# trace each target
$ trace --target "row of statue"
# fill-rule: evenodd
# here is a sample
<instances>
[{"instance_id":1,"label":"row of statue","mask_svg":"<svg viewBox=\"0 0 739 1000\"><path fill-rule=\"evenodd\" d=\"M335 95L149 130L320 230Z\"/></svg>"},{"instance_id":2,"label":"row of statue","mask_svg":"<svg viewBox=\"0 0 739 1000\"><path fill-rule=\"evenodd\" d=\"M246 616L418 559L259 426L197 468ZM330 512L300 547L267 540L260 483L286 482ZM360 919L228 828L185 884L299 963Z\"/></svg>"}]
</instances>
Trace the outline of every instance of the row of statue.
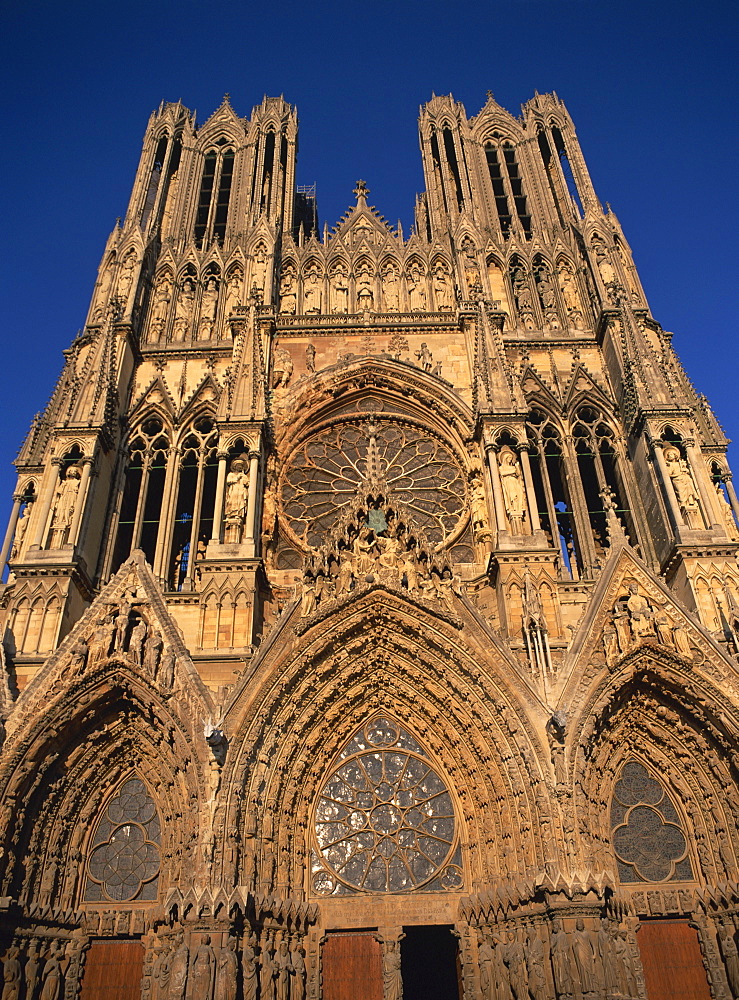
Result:
<instances>
[{"instance_id":1,"label":"row of statue","mask_svg":"<svg viewBox=\"0 0 739 1000\"><path fill-rule=\"evenodd\" d=\"M20 948L13 944L6 954L3 964L3 986L0 1000L61 1000L64 983L63 965L64 957L64 946L62 942L52 939L44 956L41 945L35 940L29 943L27 960L22 965Z\"/></svg>"},{"instance_id":2,"label":"row of statue","mask_svg":"<svg viewBox=\"0 0 739 1000\"><path fill-rule=\"evenodd\" d=\"M546 944L535 930L531 929L527 936L520 936L515 930L498 931L494 928L483 930L478 950L482 1000L548 1000L552 996L548 974L550 970L557 998L598 996L638 998L639 992L630 951L628 931L604 917L597 932L586 929L584 920L578 917L574 930L566 931L560 918L553 918L549 943L550 966L547 970Z\"/></svg>"},{"instance_id":3,"label":"row of statue","mask_svg":"<svg viewBox=\"0 0 739 1000\"><path fill-rule=\"evenodd\" d=\"M297 944L292 947L284 938L274 947L257 948L257 937L252 934L245 941L240 954L237 948L237 939L231 935L224 946L214 950L209 934L200 935L199 944L188 947L181 935L177 938L175 950L164 949L154 962L152 973L152 1000L236 1000L237 996L248 1000L304 1000L306 993L306 968L303 948Z\"/></svg>"},{"instance_id":4,"label":"row of statue","mask_svg":"<svg viewBox=\"0 0 739 1000\"><path fill-rule=\"evenodd\" d=\"M574 273L568 266L562 266L558 272L560 296L556 292L553 277L548 265L542 261L536 264L530 276L522 262L515 262L510 271L511 286L520 323L527 330L539 329L540 325L537 314L537 309L543 320L543 329L555 330L562 328L561 313L562 306L566 317L566 324L580 330L583 325L583 315L580 297Z\"/></svg>"},{"instance_id":5,"label":"row of statue","mask_svg":"<svg viewBox=\"0 0 739 1000\"><path fill-rule=\"evenodd\" d=\"M300 276L295 264L290 261L283 264L279 287L279 312L284 315L339 314L370 312L396 313L401 312L450 312L456 308L457 294L447 265L441 261L434 262L428 272L423 264L413 260L403 271L394 263L386 263L379 272L364 258L352 273L343 261L332 266L326 275L318 265L311 266Z\"/></svg>"},{"instance_id":6,"label":"row of statue","mask_svg":"<svg viewBox=\"0 0 739 1000\"><path fill-rule=\"evenodd\" d=\"M311 614L321 605L334 600L341 600L355 590L367 584L377 583L403 588L409 595L427 600L440 601L453 609L454 595L461 596L461 582L444 558L425 539L422 532L412 527L409 519L403 519L398 512L387 507L382 496L368 498L367 503L347 513L327 541L306 558L303 578L300 582L301 614L304 618Z\"/></svg>"},{"instance_id":7,"label":"row of statue","mask_svg":"<svg viewBox=\"0 0 739 1000\"><path fill-rule=\"evenodd\" d=\"M129 596L125 594L118 604L110 606L108 611L97 621L88 640L78 639L70 648L70 661L64 672L77 676L86 669L112 656L124 656L138 666L163 688L170 690L174 682L176 655L171 645L166 645L159 631L149 623L138 608L134 610Z\"/></svg>"},{"instance_id":8,"label":"row of statue","mask_svg":"<svg viewBox=\"0 0 739 1000\"><path fill-rule=\"evenodd\" d=\"M687 659L693 660L693 652L687 630L680 620L673 622L659 605L645 597L640 591L637 583L633 580L628 586L628 594L617 601L603 632L603 640L606 662L610 666L641 642L651 641L675 651Z\"/></svg>"}]
</instances>

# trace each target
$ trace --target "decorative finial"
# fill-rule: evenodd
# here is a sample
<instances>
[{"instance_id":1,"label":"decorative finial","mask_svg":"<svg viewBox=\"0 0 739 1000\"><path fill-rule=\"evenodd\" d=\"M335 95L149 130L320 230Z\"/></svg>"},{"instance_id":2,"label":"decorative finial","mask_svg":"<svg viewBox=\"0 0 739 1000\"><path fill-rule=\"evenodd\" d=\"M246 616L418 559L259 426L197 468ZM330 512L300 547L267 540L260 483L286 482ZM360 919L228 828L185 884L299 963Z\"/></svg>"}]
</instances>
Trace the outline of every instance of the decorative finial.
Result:
<instances>
[{"instance_id":1,"label":"decorative finial","mask_svg":"<svg viewBox=\"0 0 739 1000\"><path fill-rule=\"evenodd\" d=\"M365 182L359 179L353 191L357 199L358 204L360 203L366 203L367 196L369 195L370 191Z\"/></svg>"},{"instance_id":2,"label":"decorative finial","mask_svg":"<svg viewBox=\"0 0 739 1000\"><path fill-rule=\"evenodd\" d=\"M227 91L224 95L222 103L226 104L230 103L230 93L228 92Z\"/></svg>"},{"instance_id":3,"label":"decorative finial","mask_svg":"<svg viewBox=\"0 0 739 1000\"><path fill-rule=\"evenodd\" d=\"M492 91L487 89L486 94L488 102L490 102L494 101L494 96Z\"/></svg>"}]
</instances>

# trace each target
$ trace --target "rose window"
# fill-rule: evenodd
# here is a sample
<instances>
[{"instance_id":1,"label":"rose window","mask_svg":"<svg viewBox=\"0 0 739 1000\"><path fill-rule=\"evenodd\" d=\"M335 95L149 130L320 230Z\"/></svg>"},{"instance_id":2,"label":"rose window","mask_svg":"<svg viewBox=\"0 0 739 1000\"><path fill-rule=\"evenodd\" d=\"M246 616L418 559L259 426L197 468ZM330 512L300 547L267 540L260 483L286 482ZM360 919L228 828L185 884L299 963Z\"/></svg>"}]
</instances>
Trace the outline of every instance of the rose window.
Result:
<instances>
[{"instance_id":1,"label":"rose window","mask_svg":"<svg viewBox=\"0 0 739 1000\"><path fill-rule=\"evenodd\" d=\"M440 543L453 534L466 510L466 490L462 469L449 447L441 441L412 427L386 420L379 420L375 423L333 425L301 443L287 462L280 489L283 512L292 531L313 547L320 545L325 535L335 524L346 505L353 501L369 482L379 482L388 504L401 503L418 527L422 528L431 542Z\"/></svg>"},{"instance_id":2,"label":"rose window","mask_svg":"<svg viewBox=\"0 0 739 1000\"><path fill-rule=\"evenodd\" d=\"M325 895L340 895L358 891L375 892L436 891L462 888L461 852L456 842L454 810L449 790L416 740L395 722L383 717L368 723L346 747L320 794L315 813L312 885L315 892Z\"/></svg>"},{"instance_id":3,"label":"rose window","mask_svg":"<svg viewBox=\"0 0 739 1000\"><path fill-rule=\"evenodd\" d=\"M658 882L670 879L681 880L692 880L693 874L688 852L687 840L680 826L680 820L673 804L661 785L640 762L630 761L623 767L615 786L611 812L613 843L617 858L621 882Z\"/></svg>"},{"instance_id":4,"label":"rose window","mask_svg":"<svg viewBox=\"0 0 739 1000\"><path fill-rule=\"evenodd\" d=\"M160 828L156 807L143 781L138 778L131 778L124 783L109 803L95 833L87 867L88 878L85 893L85 901L110 901L153 900L157 898L158 878L160 867Z\"/></svg>"}]
</instances>

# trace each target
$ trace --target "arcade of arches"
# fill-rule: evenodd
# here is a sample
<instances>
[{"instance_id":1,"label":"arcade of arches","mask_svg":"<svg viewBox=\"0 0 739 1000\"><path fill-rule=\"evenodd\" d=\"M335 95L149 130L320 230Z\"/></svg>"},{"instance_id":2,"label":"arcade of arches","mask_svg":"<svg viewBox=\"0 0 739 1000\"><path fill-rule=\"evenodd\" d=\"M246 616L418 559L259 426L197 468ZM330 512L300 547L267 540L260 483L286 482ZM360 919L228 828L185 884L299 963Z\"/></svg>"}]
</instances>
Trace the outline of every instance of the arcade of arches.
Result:
<instances>
[{"instance_id":1,"label":"arcade of arches","mask_svg":"<svg viewBox=\"0 0 739 1000\"><path fill-rule=\"evenodd\" d=\"M163 103L150 119L126 219L108 238L84 329L71 345L59 383L16 458L18 480L2 551L0 697L0 1000L665 1000L739 997L739 505L726 458L727 442L705 399L696 395L648 304L618 220L597 201L569 114L556 95L536 95L515 119L491 98L474 118L450 97L433 97L418 122L426 183L408 239L371 207L363 180L337 227L320 231L314 189L296 186L297 111L282 99L266 98L244 119L225 101L203 125L182 105Z\"/></svg>"}]
</instances>

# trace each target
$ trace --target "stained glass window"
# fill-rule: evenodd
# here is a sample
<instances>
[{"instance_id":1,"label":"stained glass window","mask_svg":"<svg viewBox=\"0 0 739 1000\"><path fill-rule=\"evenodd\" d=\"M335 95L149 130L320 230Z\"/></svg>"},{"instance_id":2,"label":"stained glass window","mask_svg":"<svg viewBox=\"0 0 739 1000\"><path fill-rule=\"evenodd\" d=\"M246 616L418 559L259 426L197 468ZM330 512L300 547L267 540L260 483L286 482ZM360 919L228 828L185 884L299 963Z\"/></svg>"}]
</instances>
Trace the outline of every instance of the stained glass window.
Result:
<instances>
[{"instance_id":1,"label":"stained glass window","mask_svg":"<svg viewBox=\"0 0 739 1000\"><path fill-rule=\"evenodd\" d=\"M330 427L302 442L289 459L282 479L280 492L283 511L293 532L313 546L318 546L339 518L345 505L351 502L369 479L379 479L386 485L386 501L403 503L418 527L422 527L431 542L441 542L454 531L466 510L465 480L459 463L447 445L411 426L380 418L374 425L346 423Z\"/></svg>"},{"instance_id":2,"label":"stained glass window","mask_svg":"<svg viewBox=\"0 0 739 1000\"><path fill-rule=\"evenodd\" d=\"M95 832L87 865L87 879L84 896L85 902L106 901L151 901L157 899L160 864L160 826L156 807L143 781L136 776L125 781L110 800Z\"/></svg>"},{"instance_id":3,"label":"stained glass window","mask_svg":"<svg viewBox=\"0 0 739 1000\"><path fill-rule=\"evenodd\" d=\"M454 808L449 790L418 742L396 722L382 716L365 725L345 748L320 793L315 813L312 888L321 895L340 895L358 891L377 892L437 891L462 888L461 854L457 841Z\"/></svg>"},{"instance_id":4,"label":"stained glass window","mask_svg":"<svg viewBox=\"0 0 739 1000\"><path fill-rule=\"evenodd\" d=\"M672 802L659 781L639 762L631 760L624 765L615 786L611 810L611 824L620 880L624 882L660 882L670 880L692 880L694 876L688 852L688 844L680 825L680 819Z\"/></svg>"}]
</instances>

